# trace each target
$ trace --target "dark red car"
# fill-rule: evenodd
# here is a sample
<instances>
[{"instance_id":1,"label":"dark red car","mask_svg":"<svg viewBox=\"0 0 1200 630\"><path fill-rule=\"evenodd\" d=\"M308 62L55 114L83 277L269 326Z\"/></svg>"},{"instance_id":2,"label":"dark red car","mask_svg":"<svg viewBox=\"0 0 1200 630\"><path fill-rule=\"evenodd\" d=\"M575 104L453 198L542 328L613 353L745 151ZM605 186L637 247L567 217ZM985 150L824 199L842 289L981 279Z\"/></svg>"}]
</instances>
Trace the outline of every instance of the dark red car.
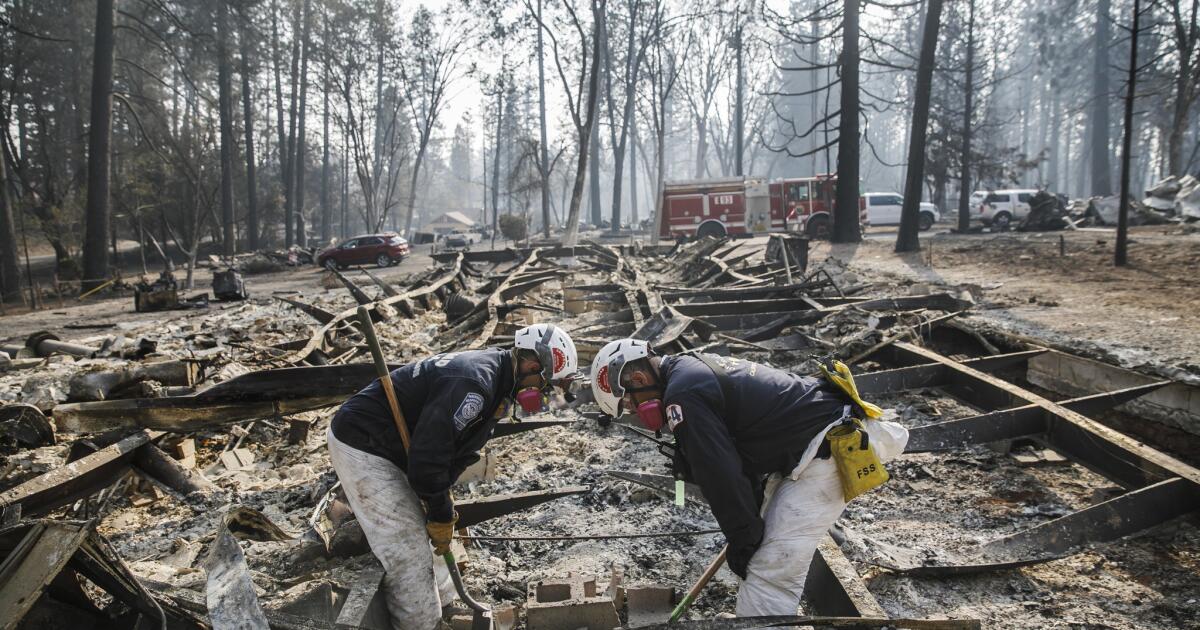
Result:
<instances>
[{"instance_id":1,"label":"dark red car","mask_svg":"<svg viewBox=\"0 0 1200 630\"><path fill-rule=\"evenodd\" d=\"M398 263L409 255L410 247L407 240L394 233L382 233L357 236L348 240L337 246L321 252L318 257L317 264L330 269L339 269L353 265L374 264L379 267L385 267Z\"/></svg>"}]
</instances>

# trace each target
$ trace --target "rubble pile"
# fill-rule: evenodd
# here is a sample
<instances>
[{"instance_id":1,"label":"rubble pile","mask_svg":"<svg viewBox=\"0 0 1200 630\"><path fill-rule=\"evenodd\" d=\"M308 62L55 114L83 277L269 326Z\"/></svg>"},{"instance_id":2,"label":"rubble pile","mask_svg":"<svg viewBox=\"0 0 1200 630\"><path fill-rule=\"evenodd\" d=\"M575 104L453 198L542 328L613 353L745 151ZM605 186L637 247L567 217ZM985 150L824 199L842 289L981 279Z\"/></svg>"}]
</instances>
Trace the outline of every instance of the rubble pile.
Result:
<instances>
[{"instance_id":1,"label":"rubble pile","mask_svg":"<svg viewBox=\"0 0 1200 630\"><path fill-rule=\"evenodd\" d=\"M1145 196L1141 202L1130 199L1129 225L1191 224L1200 219L1200 181L1190 175L1180 177L1170 176L1158 182L1145 191ZM1120 197L1115 195L1106 197L1096 197L1086 200L1076 200L1069 214L1079 221L1076 225L1102 225L1115 226L1118 222Z\"/></svg>"},{"instance_id":2,"label":"rubble pile","mask_svg":"<svg viewBox=\"0 0 1200 630\"><path fill-rule=\"evenodd\" d=\"M761 241L704 240L671 247L585 245L439 254L430 269L394 284L372 274L330 271L310 293L249 297L153 325L118 323L104 334L68 342L44 334L0 344L11 359L0 368L0 561L16 571L0 575L0 599L23 604L0 615L4 627L78 624L300 628L381 627L380 572L330 468L324 435L334 408L375 377L356 313L366 308L392 367L436 352L510 344L517 328L533 321L552 322L570 331L585 365L606 341L623 335L644 339L660 352L703 351L737 356L803 373L814 373L821 357L836 356L862 371L859 386L915 431L916 441L876 500L854 502L818 553L809 605L817 614L981 619L999 626L1039 625L1055 613L1089 623L1184 624L1196 621L1178 599L1199 581L1195 573L1147 564L1153 546L1193 554L1199 537L1191 524L1106 547L1127 531L1068 525L1070 547L1048 545L1035 531L1025 545L1000 553L990 544L1121 495L1121 484L1068 460L1030 469L1007 450L981 446L973 435L1067 411L983 380L1020 366L1037 351L994 353L951 322L973 307L970 293L879 294L834 259L810 267L806 242L781 239L770 253ZM689 486L683 506L672 503L665 446L627 419L598 414L586 389L571 409L498 426L479 464L464 472L455 491L461 530L455 543L469 591L496 606L495 625L545 628L652 624L724 544L701 493ZM705 619L732 608L737 579L723 569L688 616ZM1048 585L1076 568L1081 558L1094 558L1095 594L1076 586L1069 601L1043 599ZM1191 497L1189 484L1158 470L1153 497ZM1126 392L1104 403L1063 401L1072 413L1104 408L1138 393ZM1015 455L1047 450L1017 433L1007 437ZM979 428L949 434L943 420L959 420ZM1158 522L1146 517L1126 527L1138 532ZM1148 604L1126 605L1119 593L1134 593ZM950 341L972 351L937 354ZM927 575L972 574L960 582ZM972 603L970 593L987 592L989 600ZM1119 576L1117 561L1139 577ZM996 567L1035 565L1018 573ZM1010 414L984 423L987 413Z\"/></svg>"}]
</instances>

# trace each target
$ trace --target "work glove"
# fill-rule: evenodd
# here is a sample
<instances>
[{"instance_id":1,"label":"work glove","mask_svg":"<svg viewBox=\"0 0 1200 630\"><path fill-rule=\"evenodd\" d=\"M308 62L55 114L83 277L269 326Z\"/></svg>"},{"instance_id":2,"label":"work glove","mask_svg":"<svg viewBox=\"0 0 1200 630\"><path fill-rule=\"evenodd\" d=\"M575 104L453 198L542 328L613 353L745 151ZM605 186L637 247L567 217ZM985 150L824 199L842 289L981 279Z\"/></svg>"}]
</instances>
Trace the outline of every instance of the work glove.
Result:
<instances>
[{"instance_id":1,"label":"work glove","mask_svg":"<svg viewBox=\"0 0 1200 630\"><path fill-rule=\"evenodd\" d=\"M450 522L432 521L427 521L426 526L427 534L434 548L435 555L444 555L449 552L450 546L458 516L456 510L452 515Z\"/></svg>"},{"instance_id":2,"label":"work glove","mask_svg":"<svg viewBox=\"0 0 1200 630\"><path fill-rule=\"evenodd\" d=\"M740 579L745 580L747 575L748 566L760 543L753 543L735 548L731 546L727 551L727 563L731 571L737 575Z\"/></svg>"}]
</instances>

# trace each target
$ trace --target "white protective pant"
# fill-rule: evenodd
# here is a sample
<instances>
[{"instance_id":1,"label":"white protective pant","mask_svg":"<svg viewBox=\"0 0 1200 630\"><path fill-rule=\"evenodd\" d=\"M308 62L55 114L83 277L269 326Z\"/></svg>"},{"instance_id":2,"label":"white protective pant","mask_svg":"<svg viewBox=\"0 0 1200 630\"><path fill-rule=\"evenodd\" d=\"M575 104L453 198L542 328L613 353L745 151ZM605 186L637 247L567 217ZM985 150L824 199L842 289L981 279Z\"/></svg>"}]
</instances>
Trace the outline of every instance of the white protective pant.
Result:
<instances>
[{"instance_id":1,"label":"white protective pant","mask_svg":"<svg viewBox=\"0 0 1200 630\"><path fill-rule=\"evenodd\" d=\"M393 628L397 630L431 630L441 622L441 608L457 597L445 563L434 557L425 529L425 515L418 497L409 485L404 471L386 459L355 449L341 442L328 429L327 440L331 461L341 482L349 503L369 543L373 553L385 569L384 585Z\"/></svg>"},{"instance_id":2,"label":"white protective pant","mask_svg":"<svg viewBox=\"0 0 1200 630\"><path fill-rule=\"evenodd\" d=\"M814 440L799 463L789 476L771 475L766 486L763 511L764 537L748 566L746 579L742 582L737 596L736 613L738 617L792 615L797 613L811 561L821 540L836 521L846 506L836 466L832 458L816 459L815 454L827 431L841 420L825 428ZM902 453L907 441L907 430L899 424L883 421L868 421L865 425L877 456L885 463Z\"/></svg>"}]
</instances>

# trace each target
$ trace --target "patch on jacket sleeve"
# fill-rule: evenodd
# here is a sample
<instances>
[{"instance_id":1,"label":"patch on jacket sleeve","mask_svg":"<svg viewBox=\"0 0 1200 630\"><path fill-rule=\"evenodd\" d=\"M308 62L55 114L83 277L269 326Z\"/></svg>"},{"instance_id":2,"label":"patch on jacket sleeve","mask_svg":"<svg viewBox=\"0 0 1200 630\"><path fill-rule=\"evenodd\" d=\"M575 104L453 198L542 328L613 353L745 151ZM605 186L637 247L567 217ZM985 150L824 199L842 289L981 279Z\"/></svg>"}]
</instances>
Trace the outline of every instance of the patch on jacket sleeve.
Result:
<instances>
[{"instance_id":1,"label":"patch on jacket sleeve","mask_svg":"<svg viewBox=\"0 0 1200 630\"><path fill-rule=\"evenodd\" d=\"M674 431L678 425L682 423L684 419L681 407L677 404L672 404L667 407L665 413L669 430Z\"/></svg>"},{"instance_id":2,"label":"patch on jacket sleeve","mask_svg":"<svg viewBox=\"0 0 1200 630\"><path fill-rule=\"evenodd\" d=\"M480 416L484 402L483 398L480 394L472 392L467 394L463 399L454 415L454 423L457 431L461 431L471 422Z\"/></svg>"}]
</instances>

